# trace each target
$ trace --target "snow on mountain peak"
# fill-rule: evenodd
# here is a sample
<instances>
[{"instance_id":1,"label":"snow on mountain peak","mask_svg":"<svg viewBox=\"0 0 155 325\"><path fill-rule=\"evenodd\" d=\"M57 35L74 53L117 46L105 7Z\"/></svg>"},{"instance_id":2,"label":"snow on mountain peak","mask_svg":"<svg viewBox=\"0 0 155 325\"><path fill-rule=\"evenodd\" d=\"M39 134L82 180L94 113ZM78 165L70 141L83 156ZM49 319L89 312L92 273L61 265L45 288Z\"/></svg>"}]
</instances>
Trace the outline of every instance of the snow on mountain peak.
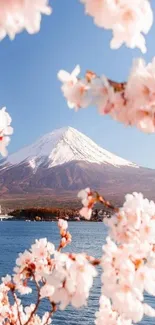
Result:
<instances>
[{"instance_id":1,"label":"snow on mountain peak","mask_svg":"<svg viewBox=\"0 0 155 325\"><path fill-rule=\"evenodd\" d=\"M96 144L86 136L75 129L71 127L65 127L63 128L57 129L50 133L46 134L30 145L9 156L3 165L5 169L6 168L13 165L18 165L26 162L35 171L40 165L44 164L49 168L66 163L72 161L83 161L100 164L108 164L117 167L123 166L138 167L138 166L115 155L103 149Z\"/></svg>"}]
</instances>

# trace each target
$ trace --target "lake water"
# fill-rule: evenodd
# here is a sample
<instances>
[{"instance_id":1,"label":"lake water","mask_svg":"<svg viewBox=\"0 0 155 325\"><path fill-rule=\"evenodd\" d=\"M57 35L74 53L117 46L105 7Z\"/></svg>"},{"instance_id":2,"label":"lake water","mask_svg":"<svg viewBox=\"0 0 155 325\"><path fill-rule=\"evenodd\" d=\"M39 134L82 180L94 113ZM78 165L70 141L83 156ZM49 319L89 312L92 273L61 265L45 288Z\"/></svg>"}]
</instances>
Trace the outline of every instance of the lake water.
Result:
<instances>
[{"instance_id":1,"label":"lake water","mask_svg":"<svg viewBox=\"0 0 155 325\"><path fill-rule=\"evenodd\" d=\"M3 276L9 272L10 275L15 264L15 260L19 252L22 252L30 247L37 237L37 239L46 237L50 241L51 241L57 246L59 242L59 235L57 225L55 222L19 222L5 221L0 223L0 276ZM81 252L84 251L96 257L100 257L102 253L102 246L105 241L107 231L103 223L99 223L69 222L69 229L72 235L73 240L71 245L67 247L67 251ZM53 325L63 324L64 325L68 324L73 325L77 324L84 325L90 325L94 323L94 316L95 312L98 308L98 299L100 295L100 291L101 287L100 282L100 275L95 280L93 288L88 302L88 306L79 310L76 310L69 306L65 311L56 313L53 320ZM155 319L145 318L141 324L154 325ZM149 303L155 308L155 299L148 296L146 296L146 301ZM45 303L41 307L43 312L47 306Z\"/></svg>"}]
</instances>

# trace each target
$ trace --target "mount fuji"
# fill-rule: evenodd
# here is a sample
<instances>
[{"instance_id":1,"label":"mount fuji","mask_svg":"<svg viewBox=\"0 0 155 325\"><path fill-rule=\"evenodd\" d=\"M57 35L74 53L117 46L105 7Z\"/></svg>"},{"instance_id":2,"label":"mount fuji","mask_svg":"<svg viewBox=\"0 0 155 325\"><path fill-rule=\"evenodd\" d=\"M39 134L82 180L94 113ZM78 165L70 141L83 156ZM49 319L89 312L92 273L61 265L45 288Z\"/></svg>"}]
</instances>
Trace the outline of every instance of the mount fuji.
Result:
<instances>
[{"instance_id":1,"label":"mount fuji","mask_svg":"<svg viewBox=\"0 0 155 325\"><path fill-rule=\"evenodd\" d=\"M82 161L99 164L108 164L117 167L124 166L139 167L101 148L86 136L75 129L70 127L65 128L57 129L52 132L45 135L36 141L35 143L20 150L17 153L10 155L1 168L5 169L10 167L19 165L24 163L31 167L33 171L37 171L38 168L42 166L49 168L67 163L73 161Z\"/></svg>"},{"instance_id":2,"label":"mount fuji","mask_svg":"<svg viewBox=\"0 0 155 325\"><path fill-rule=\"evenodd\" d=\"M121 194L127 192L140 190L148 193L149 189L155 192L155 171L140 167L133 163L123 159L101 148L86 136L75 129L70 127L65 127L54 131L45 135L32 144L11 155L0 163L0 191L1 195L10 194L44 193L49 194L53 193L77 191L82 188L89 186L95 189L104 189L104 192L113 195L117 192Z\"/></svg>"}]
</instances>

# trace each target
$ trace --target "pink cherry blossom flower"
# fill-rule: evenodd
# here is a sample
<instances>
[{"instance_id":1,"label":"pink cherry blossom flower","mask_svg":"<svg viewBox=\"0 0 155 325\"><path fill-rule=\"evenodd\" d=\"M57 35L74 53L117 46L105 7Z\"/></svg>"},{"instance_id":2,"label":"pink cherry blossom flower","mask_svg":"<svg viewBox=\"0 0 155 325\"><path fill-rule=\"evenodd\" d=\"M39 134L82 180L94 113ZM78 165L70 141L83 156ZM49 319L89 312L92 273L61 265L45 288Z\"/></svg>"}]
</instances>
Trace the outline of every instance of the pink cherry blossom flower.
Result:
<instances>
[{"instance_id":1,"label":"pink cherry blossom flower","mask_svg":"<svg viewBox=\"0 0 155 325\"><path fill-rule=\"evenodd\" d=\"M36 243L31 246L31 249L32 255L35 259L39 259L40 258L45 259L49 256L53 254L54 254L55 250L55 248L53 244L48 242L46 238L43 238L39 240L36 240Z\"/></svg>"},{"instance_id":2,"label":"pink cherry blossom flower","mask_svg":"<svg viewBox=\"0 0 155 325\"><path fill-rule=\"evenodd\" d=\"M113 32L113 38L111 42L111 48L119 48L124 42L126 46L132 48L139 47L144 54L146 52L145 39L143 35L148 33L152 25L153 21L153 13L150 4L148 0L117 0L119 1L111 0L80 0L85 6L85 12L94 18L94 23L98 26L107 29L111 29Z\"/></svg>"},{"instance_id":3,"label":"pink cherry blossom flower","mask_svg":"<svg viewBox=\"0 0 155 325\"><path fill-rule=\"evenodd\" d=\"M83 217L88 220L90 220L92 213L92 208L95 202L93 198L93 194L90 189L91 188L87 188L83 190L81 190L78 194L78 198L80 198L82 202L83 206L83 207L79 212L79 214Z\"/></svg>"},{"instance_id":4,"label":"pink cherry blossom flower","mask_svg":"<svg viewBox=\"0 0 155 325\"><path fill-rule=\"evenodd\" d=\"M49 297L53 295L54 291L55 290L53 286L46 284L43 286L42 287L40 291L40 295L42 297L40 298Z\"/></svg>"},{"instance_id":5,"label":"pink cherry blossom flower","mask_svg":"<svg viewBox=\"0 0 155 325\"><path fill-rule=\"evenodd\" d=\"M5 157L7 155L7 151L6 148L8 145L10 141L9 134L10 136L13 132L13 128L9 125L11 124L11 119L10 115L6 112L6 108L4 106L1 110L0 108L0 154Z\"/></svg>"},{"instance_id":6,"label":"pink cherry blossom flower","mask_svg":"<svg viewBox=\"0 0 155 325\"><path fill-rule=\"evenodd\" d=\"M83 205L86 206L90 203L89 202L92 198L92 194L90 188L85 188L87 189L81 190L78 194L78 198L81 199Z\"/></svg>"},{"instance_id":7,"label":"pink cherry blossom flower","mask_svg":"<svg viewBox=\"0 0 155 325\"><path fill-rule=\"evenodd\" d=\"M65 309L70 302L74 307L78 308L86 304L87 299L89 295L89 291L93 283L93 279L97 274L95 268L88 261L84 254L78 254L74 256L56 252L55 255L55 266L51 273L47 274L45 272L44 276L47 284L54 287L54 293L50 295L50 300L56 303L60 303L60 309Z\"/></svg>"},{"instance_id":8,"label":"pink cherry blossom flower","mask_svg":"<svg viewBox=\"0 0 155 325\"><path fill-rule=\"evenodd\" d=\"M144 307L144 311L145 315L149 316L150 317L155 317L155 309L154 309L150 306L148 304L144 304L143 307Z\"/></svg>"},{"instance_id":9,"label":"pink cherry blossom flower","mask_svg":"<svg viewBox=\"0 0 155 325\"><path fill-rule=\"evenodd\" d=\"M68 226L68 222L66 220L60 219L59 219L58 223L58 227L64 229L62 230L67 230Z\"/></svg>"},{"instance_id":10,"label":"pink cherry blossom flower","mask_svg":"<svg viewBox=\"0 0 155 325\"><path fill-rule=\"evenodd\" d=\"M78 80L77 78L80 73L80 67L78 64L71 73L69 73L64 70L60 70L58 74L58 78L61 82L65 83L76 84L77 80Z\"/></svg>"},{"instance_id":11,"label":"pink cherry blossom flower","mask_svg":"<svg viewBox=\"0 0 155 325\"><path fill-rule=\"evenodd\" d=\"M92 211L93 210L87 207L82 207L84 208L80 209L79 214L86 219L89 220L91 219Z\"/></svg>"},{"instance_id":12,"label":"pink cherry blossom flower","mask_svg":"<svg viewBox=\"0 0 155 325\"><path fill-rule=\"evenodd\" d=\"M70 107L77 109L88 107L89 105L96 106L100 114L104 115L109 113L112 118L125 124L126 125L135 126L144 132L149 133L155 133L155 59L153 59L151 63L147 64L141 59L135 60L127 83L117 83L109 80L104 76L99 77L90 72L86 72L85 78L81 79L77 79L76 74L70 75L66 72L60 72L60 76L66 73L68 77L59 77L63 84L62 89L63 93L68 102Z\"/></svg>"},{"instance_id":13,"label":"pink cherry blossom flower","mask_svg":"<svg viewBox=\"0 0 155 325\"><path fill-rule=\"evenodd\" d=\"M118 241L118 243L126 243L130 242L134 240L138 243L139 242L143 243L144 239L148 244L154 243L155 233L155 221L154 217L155 213L155 203L144 198L141 193L134 193L131 195L127 195L126 200L122 208L119 209L119 212L115 214L113 218L104 221L110 226L110 234L114 240Z\"/></svg>"},{"instance_id":14,"label":"pink cherry blossom flower","mask_svg":"<svg viewBox=\"0 0 155 325\"><path fill-rule=\"evenodd\" d=\"M76 110L80 108L81 107L86 107L91 103L91 99L88 92L89 88L88 82L84 79L85 80L80 80L77 78L80 72L80 67L81 66L77 65L71 74L63 70L60 70L58 74L58 79L63 83L62 88L61 88L64 95L67 99L67 101L69 108L75 108Z\"/></svg>"},{"instance_id":15,"label":"pink cherry blossom flower","mask_svg":"<svg viewBox=\"0 0 155 325\"><path fill-rule=\"evenodd\" d=\"M30 0L1 0L0 3L0 41L8 35L10 39L14 39L15 35L23 31L23 29L26 29L28 33L32 34L37 32L40 30L41 16L43 14L50 15L52 11L50 7L48 5L49 0L33 0L33 2Z\"/></svg>"},{"instance_id":16,"label":"pink cherry blossom flower","mask_svg":"<svg viewBox=\"0 0 155 325\"><path fill-rule=\"evenodd\" d=\"M114 310L109 299L106 296L102 295L101 295L100 300L100 307L98 313L97 311L95 315L96 317L95 324L98 325L102 325L103 323L106 325L132 325L132 323L131 319L126 319L117 312L115 311Z\"/></svg>"}]
</instances>

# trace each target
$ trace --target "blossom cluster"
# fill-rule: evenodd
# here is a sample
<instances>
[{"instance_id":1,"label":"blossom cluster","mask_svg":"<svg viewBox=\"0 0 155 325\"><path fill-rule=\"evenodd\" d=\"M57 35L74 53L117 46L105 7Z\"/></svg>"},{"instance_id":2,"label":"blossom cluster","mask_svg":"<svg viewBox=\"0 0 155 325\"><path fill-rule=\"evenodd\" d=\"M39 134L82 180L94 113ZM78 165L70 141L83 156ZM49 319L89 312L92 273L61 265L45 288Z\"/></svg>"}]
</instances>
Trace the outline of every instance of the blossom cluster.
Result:
<instances>
[{"instance_id":1,"label":"blossom cluster","mask_svg":"<svg viewBox=\"0 0 155 325\"><path fill-rule=\"evenodd\" d=\"M9 324L24 325L46 325L51 324L51 318L53 314L57 309L57 305L61 309L65 309L68 304L78 308L87 304L88 295L93 283L93 279L97 274L96 270L93 264L93 259L83 253L79 254L63 253L60 250L64 247L61 245L56 249L54 245L44 238L37 241L31 246L30 250L26 250L24 253L20 253L16 261L16 265L13 276L8 275L2 279L2 283L0 285L0 323L3 325ZM32 283L34 283L36 287L37 297L37 302L24 308L22 302L18 297L32 292ZM42 299L48 299L51 306L51 310L45 313L41 319L37 313L40 303ZM61 238L69 237L69 232L66 232L68 226L67 222L63 220L59 220L58 226L59 226Z\"/></svg>"},{"instance_id":2,"label":"blossom cluster","mask_svg":"<svg viewBox=\"0 0 155 325\"><path fill-rule=\"evenodd\" d=\"M49 0L0 0L0 41L8 35L10 39L14 39L15 35L26 29L28 33L32 34L38 32L40 28L41 19L41 15L44 14L49 15L52 11L49 5L48 4Z\"/></svg>"},{"instance_id":3,"label":"blossom cluster","mask_svg":"<svg viewBox=\"0 0 155 325\"><path fill-rule=\"evenodd\" d=\"M89 188L88 188L81 190L78 194L78 198L80 199L83 206L80 210L79 213L81 216L87 220L90 220L91 218L92 213L94 205L97 203L100 203L109 208L116 211L117 209L111 205L109 201L106 201L104 197L99 194L98 192L94 191L93 191Z\"/></svg>"},{"instance_id":4,"label":"blossom cluster","mask_svg":"<svg viewBox=\"0 0 155 325\"><path fill-rule=\"evenodd\" d=\"M107 242L103 247L103 255L101 264L103 269L102 278L102 294L106 296L112 302L112 309L116 311L119 315L123 315L123 319L136 323L142 320L144 315L155 317L155 310L144 301L144 291L151 295L155 296L155 203L144 198L141 193L134 193L131 195L127 194L126 200L123 206L111 219L107 219L106 223L110 228L109 237L107 238Z\"/></svg>"},{"instance_id":5,"label":"blossom cluster","mask_svg":"<svg viewBox=\"0 0 155 325\"><path fill-rule=\"evenodd\" d=\"M110 299L109 299L105 296L102 294L100 298L100 307L98 312L96 312L96 314L95 325L99 325L103 324L108 325L132 325L132 321L130 319L126 319L113 309L111 303Z\"/></svg>"},{"instance_id":6,"label":"blossom cluster","mask_svg":"<svg viewBox=\"0 0 155 325\"><path fill-rule=\"evenodd\" d=\"M85 6L85 10L86 14L92 16L96 25L102 28L107 29L111 29L113 33L113 38L110 45L112 49L116 49L120 47L124 42L126 46L132 48L138 47L144 54L146 51L145 39L143 35L148 33L152 25L153 21L153 13L150 4L148 0L89 0L80 0Z\"/></svg>"},{"instance_id":7,"label":"blossom cluster","mask_svg":"<svg viewBox=\"0 0 155 325\"><path fill-rule=\"evenodd\" d=\"M155 203L152 201L147 200L149 199L144 198L142 194L134 192L133 194L127 194L125 202L122 208L120 208L118 212L114 214L112 218L107 220L106 222L110 228L110 236L113 240L119 244L127 244L131 242L141 245L146 242L150 245L155 245Z\"/></svg>"},{"instance_id":8,"label":"blossom cluster","mask_svg":"<svg viewBox=\"0 0 155 325\"><path fill-rule=\"evenodd\" d=\"M67 232L68 225L67 221L62 219L59 219L58 224L58 226L60 230L61 239L60 244L58 250L58 251L65 247L66 246L71 242L72 238L70 233L69 232L68 230Z\"/></svg>"},{"instance_id":9,"label":"blossom cluster","mask_svg":"<svg viewBox=\"0 0 155 325\"><path fill-rule=\"evenodd\" d=\"M3 325L11 325L9 324L18 325L22 325L26 324L31 325L47 325L51 324L51 315L49 312L45 312L43 316L41 317L33 312L35 308L35 304L30 304L29 306L23 307L21 301L17 296L15 292L15 287L10 276L8 274L6 277L2 278L2 282L0 285L0 324ZM13 303L10 302L11 298L13 298Z\"/></svg>"},{"instance_id":10,"label":"blossom cluster","mask_svg":"<svg viewBox=\"0 0 155 325\"><path fill-rule=\"evenodd\" d=\"M103 247L103 255L101 261L101 265L103 270L102 277L102 289L100 301L100 308L96 315L96 325L100 325L104 322L109 325L113 325L122 324L122 325L136 323L142 320L144 315L155 317L155 310L144 301L144 291L149 294L155 296L155 203L144 198L141 193L135 193L126 195L126 199L122 208L118 209L115 208L97 193L96 195L88 188L81 191L78 196L82 201L83 207L81 211L86 213L81 214L87 219L89 218L92 210L92 204L90 207L90 202L94 204L100 202L113 209L115 213L111 218L104 219L105 224L109 227L109 235L106 239L106 243Z\"/></svg>"},{"instance_id":11,"label":"blossom cluster","mask_svg":"<svg viewBox=\"0 0 155 325\"><path fill-rule=\"evenodd\" d=\"M95 203L95 199L94 201L92 190L91 192L90 188L85 188L87 189L82 190L78 193L78 197L81 201L83 205L82 209L79 212L81 216L88 220L90 220L92 213L92 209Z\"/></svg>"},{"instance_id":12,"label":"blossom cluster","mask_svg":"<svg viewBox=\"0 0 155 325\"><path fill-rule=\"evenodd\" d=\"M98 77L95 73L88 71L83 79L79 79L78 76L80 72L80 66L76 67L71 74L63 70L59 70L58 77L62 83L62 91L68 103L68 106L77 110L88 107L89 105L96 106L101 115L109 114L114 119L125 124L126 125L135 126L144 132L151 133L155 133L155 58L147 65L143 59L136 59L133 64L127 83L117 83L107 79L105 76Z\"/></svg>"},{"instance_id":13,"label":"blossom cluster","mask_svg":"<svg viewBox=\"0 0 155 325\"><path fill-rule=\"evenodd\" d=\"M7 151L6 148L9 143L10 139L9 134L10 136L13 132L13 128L10 125L12 120L11 119L10 115L6 112L6 108L4 106L1 110L0 108L0 153L2 156L6 156L7 155Z\"/></svg>"}]
</instances>

